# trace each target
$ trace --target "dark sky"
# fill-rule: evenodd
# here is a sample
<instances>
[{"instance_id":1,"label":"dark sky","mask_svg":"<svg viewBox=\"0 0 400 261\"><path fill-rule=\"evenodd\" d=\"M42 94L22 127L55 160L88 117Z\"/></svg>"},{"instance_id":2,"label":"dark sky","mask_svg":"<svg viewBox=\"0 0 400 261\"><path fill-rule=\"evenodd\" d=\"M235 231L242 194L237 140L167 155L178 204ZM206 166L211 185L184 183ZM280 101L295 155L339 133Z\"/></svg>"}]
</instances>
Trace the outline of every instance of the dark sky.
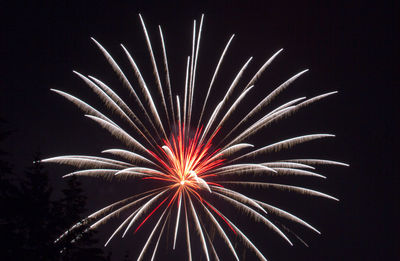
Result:
<instances>
[{"instance_id":1,"label":"dark sky","mask_svg":"<svg viewBox=\"0 0 400 261\"><path fill-rule=\"evenodd\" d=\"M192 19L199 19L202 13L206 14L199 59L199 86L206 85L210 80L220 52L232 33L236 34L221 76L217 82L216 103L224 88L228 87L235 73L250 56L254 58L248 72L255 72L262 63L277 50L284 48L283 52L261 79L253 95L254 103L280 83L301 70L309 68L309 72L294 84L278 100L282 103L291 98L316 95L336 89L339 93L273 126L253 141L263 145L296 135L324 132L337 134L335 139L317 142L297 150L304 155L331 159L350 163L350 168L322 168L323 174L329 179L308 183L339 198L339 203L306 197L282 197L291 202L282 204L298 210L298 214L322 231L322 235L318 236L309 231L296 227L309 244L309 249L296 240L296 247L290 247L266 229L253 240L271 260L286 260L293 258L300 260L393 260L399 257L399 209L399 174L394 161L395 127L399 112L398 101L398 58L399 6L390 0L372 4L368 1L316 1L295 3L291 1L264 1L252 2L206 1L174 3L167 1L44 1L40 4L21 1L1 1L1 39L0 116L14 132L5 145L16 168L22 169L30 164L33 154L39 150L46 157L71 154L99 155L101 150L120 145L94 124L83 117L81 112L48 89L55 88L69 92L98 107L102 104L71 71L76 70L84 74L94 75L120 89L118 80L103 57L89 37L94 37L102 43L119 62L130 78L134 77L118 44L123 43L131 50L141 67L145 77L152 80L151 66L138 16L143 14L157 55L160 49L156 25L163 25L175 94L182 92L186 56L190 55ZM83 180L89 199L89 210L94 210L119 197L119 184L105 184L91 180ZM136 254L138 241L133 236L123 240L118 239L110 246L116 258L128 249ZM56 189L61 187L65 167L52 168L52 181ZM198 98L205 94L200 89ZM125 184L125 194L130 195Z\"/></svg>"}]
</instances>

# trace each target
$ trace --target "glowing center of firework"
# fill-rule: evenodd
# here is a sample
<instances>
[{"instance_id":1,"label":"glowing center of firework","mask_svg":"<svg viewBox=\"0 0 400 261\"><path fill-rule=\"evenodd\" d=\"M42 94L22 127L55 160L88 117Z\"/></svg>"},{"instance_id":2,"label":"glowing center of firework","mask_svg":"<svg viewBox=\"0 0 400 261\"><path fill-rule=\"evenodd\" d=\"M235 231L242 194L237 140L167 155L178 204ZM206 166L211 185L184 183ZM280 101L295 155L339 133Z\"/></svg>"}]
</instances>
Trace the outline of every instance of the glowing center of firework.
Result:
<instances>
[{"instance_id":1,"label":"glowing center of firework","mask_svg":"<svg viewBox=\"0 0 400 261\"><path fill-rule=\"evenodd\" d=\"M168 181L174 183L174 186L179 186L187 190L200 189L211 191L209 185L216 185L213 183L206 180L214 175L210 174L211 170L222 164L223 159L214 156L220 150L212 150L211 147L212 136L208 141L203 144L200 140L201 129L198 129L193 137L185 136L185 131L182 125L177 136L173 136L168 140L164 140L165 145L161 146L161 156L159 156L154 153L151 154L163 165L165 175L156 179Z\"/></svg>"}]
</instances>

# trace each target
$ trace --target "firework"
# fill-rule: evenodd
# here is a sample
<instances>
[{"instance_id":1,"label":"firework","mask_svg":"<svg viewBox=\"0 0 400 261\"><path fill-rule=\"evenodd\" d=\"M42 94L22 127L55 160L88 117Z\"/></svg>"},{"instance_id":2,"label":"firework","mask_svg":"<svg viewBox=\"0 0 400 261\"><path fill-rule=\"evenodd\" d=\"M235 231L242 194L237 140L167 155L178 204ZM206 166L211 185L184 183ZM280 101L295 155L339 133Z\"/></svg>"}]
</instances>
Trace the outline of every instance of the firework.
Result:
<instances>
[{"instance_id":1,"label":"firework","mask_svg":"<svg viewBox=\"0 0 400 261\"><path fill-rule=\"evenodd\" d=\"M238 120L232 118L238 107L247 97L257 80L282 50L278 51L268 59L247 84L243 84L242 76L251 61L251 58L244 64L228 87L221 101L214 108L209 101L220 68L234 36L229 39L219 59L198 114L194 113L193 109L203 16L198 27L194 20L191 56L187 57L184 91L183 96L173 96L166 50L162 30L159 26L165 80L162 81L148 33L143 20L139 14L152 64L160 104L156 104L145 80L127 48L121 45L139 83L134 88L122 70L105 48L93 38L92 39L132 96L137 106L133 111L116 92L98 79L75 72L98 96L109 110L113 112L128 127L124 129L114 121L80 99L59 90L52 90L72 102L86 113L87 117L97 123L127 146L123 148L103 150L114 158L76 155L53 157L42 161L71 165L82 169L63 176L119 177L132 178L144 183L150 181L155 185L152 189L114 203L89 215L86 220L90 225L87 230L93 229L122 213L128 213L106 242L105 246L119 233L123 237L130 231L137 231L153 216L156 222L141 250L138 260L142 258L153 242L151 258L154 259L161 239L166 233L166 223L173 225L173 242L170 248L175 249L177 238L184 238L187 246L188 260L192 259L192 241L201 242L202 249L207 260L218 256L206 227L212 226L219 236L226 244L235 259L240 260L231 239L239 239L262 260L267 260L264 256L237 225L224 214L219 205L227 203L254 218L255 222L262 223L292 245L291 239L281 230L289 231L286 227L277 226L271 220L275 215L298 223L318 233L318 230L303 220L290 213L231 189L235 186L266 189L272 188L337 200L329 195L303 187L262 181L262 177L285 175L299 175L326 178L314 172L314 165L348 165L340 162L318 159L287 159L270 162L255 162L260 156L313 140L335 136L330 134L313 134L295 137L264 146L245 143L254 133L310 104L337 92L330 92L311 98L301 97L285 103L266 113L262 111L273 99L306 71L302 71L284 82L253 107L249 107L247 115ZM57 239L58 241L81 226L79 222ZM226 122L234 123L232 128L226 129ZM198 238L191 237L191 231L196 231Z\"/></svg>"}]
</instances>

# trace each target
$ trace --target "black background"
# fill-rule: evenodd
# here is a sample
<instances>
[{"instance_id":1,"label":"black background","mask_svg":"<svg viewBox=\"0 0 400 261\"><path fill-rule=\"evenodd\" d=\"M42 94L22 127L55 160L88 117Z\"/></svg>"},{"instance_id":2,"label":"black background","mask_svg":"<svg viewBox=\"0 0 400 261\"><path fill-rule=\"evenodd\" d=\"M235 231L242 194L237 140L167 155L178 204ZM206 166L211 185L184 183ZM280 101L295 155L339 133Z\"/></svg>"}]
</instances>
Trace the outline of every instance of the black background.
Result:
<instances>
[{"instance_id":1,"label":"black background","mask_svg":"<svg viewBox=\"0 0 400 261\"><path fill-rule=\"evenodd\" d=\"M251 55L254 59L249 71L254 72L273 53L283 47L284 51L264 74L252 96L254 103L273 88L294 74L306 68L311 70L277 99L282 103L294 97L311 96L335 90L339 93L277 124L254 139L254 143L263 145L293 136L312 133L335 133L337 138L317 142L299 149L300 154L348 162L349 168L324 168L322 172L328 179L309 183L320 190L338 197L341 201L335 202L298 196L283 198L289 202L278 206L289 206L321 231L322 235L318 236L307 230L297 230L309 244L309 249L296 240L296 247L291 247L266 229L253 240L270 260L393 260L399 259L399 211L398 172L394 166L396 123L399 111L397 99L399 81L397 77L399 6L390 1L371 3L367 1L314 1L310 2L274 1L237 2L221 1L184 2L150 1L49 1L33 2L2 1L0 5L2 15L0 93L1 116L16 131L7 141L6 146L17 169L30 165L34 152L40 150L45 157L72 154L98 155L101 150L115 146L115 141L91 122L82 117L82 113L48 89L55 88L74 94L97 107L102 107L97 99L71 71L76 70L85 74L94 75L120 89L118 80L90 38L94 37L106 47L132 79L128 65L119 46L122 42L132 51L147 79L152 79L151 67L137 13L142 13L152 38L153 47L160 51L156 25L163 25L175 94L182 93L186 57L190 55L192 20L206 13L200 53L198 87L208 84L221 51L232 33L236 36L224 65L224 71L216 84L218 90L212 100L216 105L224 88L228 87L235 74ZM89 198L90 210L94 210L124 194L129 195L129 188L115 196L119 184L106 185L101 182L85 180L85 185ZM110 246L116 261L128 248L134 255L143 243L144 233L136 238L118 239ZM63 168L54 167L52 181L57 191L62 182ZM253 221L239 226L252 228ZM161 255L173 251L168 247ZM197 99L205 96L200 90Z\"/></svg>"}]
</instances>

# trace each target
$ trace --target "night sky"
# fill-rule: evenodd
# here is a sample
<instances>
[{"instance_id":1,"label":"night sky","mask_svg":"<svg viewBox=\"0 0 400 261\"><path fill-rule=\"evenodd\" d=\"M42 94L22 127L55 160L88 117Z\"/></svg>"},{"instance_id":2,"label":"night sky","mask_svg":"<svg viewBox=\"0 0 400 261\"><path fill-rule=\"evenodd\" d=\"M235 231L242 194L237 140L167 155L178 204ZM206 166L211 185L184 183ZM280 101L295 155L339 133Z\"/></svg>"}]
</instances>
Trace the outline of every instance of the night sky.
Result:
<instances>
[{"instance_id":1,"label":"night sky","mask_svg":"<svg viewBox=\"0 0 400 261\"><path fill-rule=\"evenodd\" d=\"M235 74L249 57L254 57L242 84L277 50L285 48L258 82L251 97L239 111L239 115L288 78L304 69L311 69L277 98L277 105L302 96L310 97L337 89L339 93L315 104L271 126L252 139L253 144L266 145L289 137L314 133L333 133L337 137L307 144L279 156L318 157L350 163L350 167L322 167L319 172L328 179L294 179L293 184L309 186L339 198L339 202L286 193L248 192L253 195L291 210L319 229L323 235L318 235L300 226L291 226L309 245L309 249L294 239L295 246L291 247L270 230L253 225L254 221L242 218L239 227L247 227L253 241L270 260L395 260L400 258L399 224L399 172L394 163L396 122L399 114L398 98L398 58L399 6L390 0L372 4L367 1L316 1L295 3L291 1L265 1L251 2L207 1L172 3L165 1L44 1L39 4L26 1L1 1L0 82L0 117L13 132L2 146L10 155L10 160L19 171L31 164L35 152L40 151L43 157L74 154L97 155L104 149L124 146L91 121L70 103L49 90L55 88L73 94L106 113L100 101L71 70L76 70L84 74L96 76L123 93L124 88L90 37L96 38L113 56L131 80L135 77L119 44L123 43L133 54L152 90L156 94L151 65L138 15L142 14L148 28L157 57L161 57L157 26L163 26L174 94L183 94L185 62L191 51L192 21L205 13L204 27L199 57L197 90L196 99L202 100L220 54L231 34L236 34L216 85L211 104L215 106L232 81ZM138 185L133 182L107 182L81 178L88 196L88 211L93 211L122 197L131 195ZM113 251L113 260L119 260L128 249L134 257L153 225L148 225L141 233L122 239L117 238L106 251ZM56 195L63 186L62 176L72 169L60 166L48 165ZM99 228L100 244L117 223L112 223ZM230 254L222 249L221 260L230 260ZM185 252L159 260L167 260L173 256L185 260ZM173 250L161 248L160 255L166 255ZM181 236L178 246L183 250L185 246ZM194 246L195 252L201 253L201 246ZM248 260L255 259L247 250Z\"/></svg>"}]
</instances>

